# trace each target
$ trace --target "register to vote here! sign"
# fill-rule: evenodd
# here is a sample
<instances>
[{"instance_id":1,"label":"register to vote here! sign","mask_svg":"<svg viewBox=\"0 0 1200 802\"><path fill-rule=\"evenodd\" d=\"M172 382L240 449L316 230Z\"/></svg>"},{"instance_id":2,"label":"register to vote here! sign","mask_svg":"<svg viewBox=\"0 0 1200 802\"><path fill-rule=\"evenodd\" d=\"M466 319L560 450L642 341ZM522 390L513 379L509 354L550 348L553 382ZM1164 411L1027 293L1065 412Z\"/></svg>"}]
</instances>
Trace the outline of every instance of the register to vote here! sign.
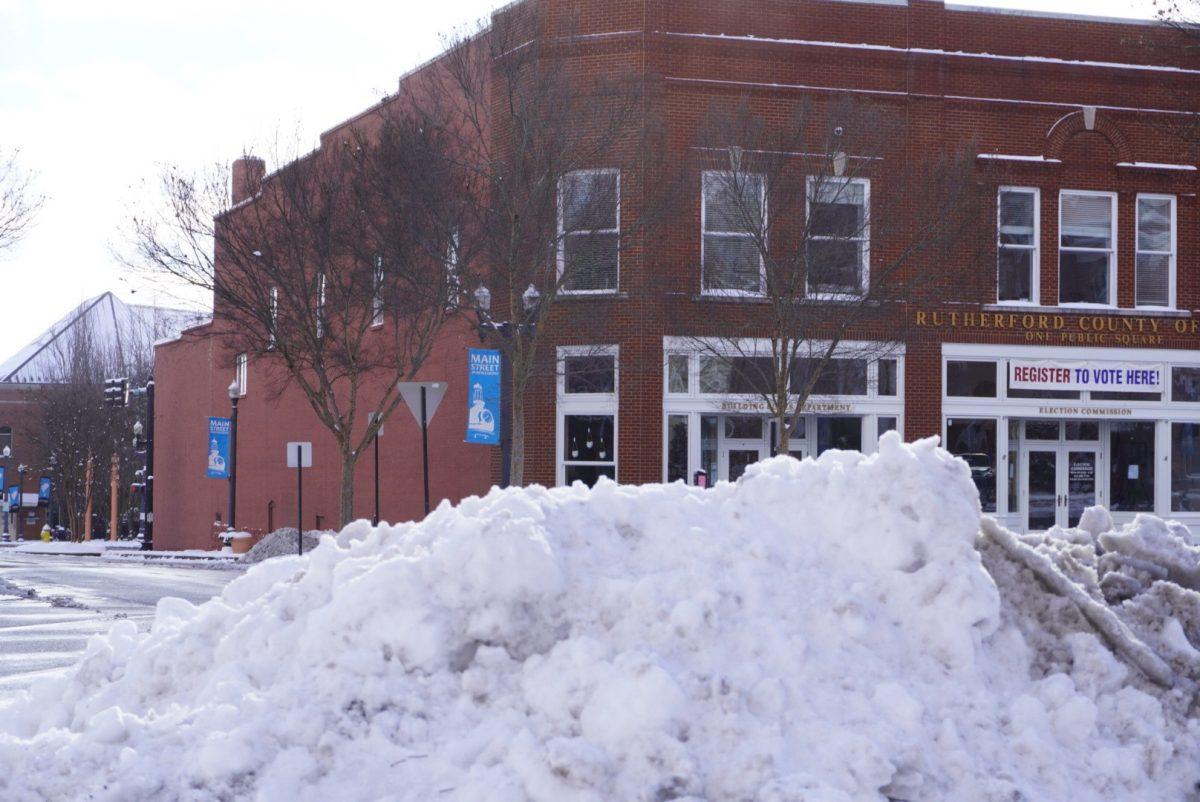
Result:
<instances>
[{"instance_id":1,"label":"register to vote here! sign","mask_svg":"<svg viewBox=\"0 0 1200 802\"><path fill-rule=\"evenodd\" d=\"M1155 393L1164 391L1164 367L1159 365L1033 360L1013 360L1009 362L1010 388L1021 390L1035 390L1133 392Z\"/></svg>"}]
</instances>

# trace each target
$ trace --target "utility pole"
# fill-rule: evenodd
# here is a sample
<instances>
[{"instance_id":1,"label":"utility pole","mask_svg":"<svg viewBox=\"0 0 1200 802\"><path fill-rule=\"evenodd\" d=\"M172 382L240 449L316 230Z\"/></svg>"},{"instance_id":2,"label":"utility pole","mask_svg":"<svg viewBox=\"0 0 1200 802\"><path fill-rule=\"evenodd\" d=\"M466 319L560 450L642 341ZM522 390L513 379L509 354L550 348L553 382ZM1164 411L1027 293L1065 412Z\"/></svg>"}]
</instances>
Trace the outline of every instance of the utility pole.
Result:
<instances>
[{"instance_id":1,"label":"utility pole","mask_svg":"<svg viewBox=\"0 0 1200 802\"><path fill-rule=\"evenodd\" d=\"M119 497L118 493L120 460L118 454L114 451L111 459L110 482L110 524L109 541L116 541L119 525Z\"/></svg>"},{"instance_id":2,"label":"utility pole","mask_svg":"<svg viewBox=\"0 0 1200 802\"><path fill-rule=\"evenodd\" d=\"M94 471L94 463L93 456L89 453L88 459L86 464L85 481L85 492L84 541L91 541L92 537L92 513L93 505L92 490Z\"/></svg>"}]
</instances>

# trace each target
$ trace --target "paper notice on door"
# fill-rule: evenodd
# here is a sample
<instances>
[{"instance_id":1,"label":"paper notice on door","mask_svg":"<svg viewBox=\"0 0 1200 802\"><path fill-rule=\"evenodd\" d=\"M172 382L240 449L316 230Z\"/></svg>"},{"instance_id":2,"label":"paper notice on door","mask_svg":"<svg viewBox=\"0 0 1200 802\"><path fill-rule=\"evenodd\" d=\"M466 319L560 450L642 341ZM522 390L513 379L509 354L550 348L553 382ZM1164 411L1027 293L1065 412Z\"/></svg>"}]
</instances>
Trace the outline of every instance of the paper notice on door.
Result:
<instances>
[{"instance_id":1,"label":"paper notice on door","mask_svg":"<svg viewBox=\"0 0 1200 802\"><path fill-rule=\"evenodd\" d=\"M1135 464L1128 465L1127 478L1130 480L1138 480L1140 477L1140 466Z\"/></svg>"}]
</instances>

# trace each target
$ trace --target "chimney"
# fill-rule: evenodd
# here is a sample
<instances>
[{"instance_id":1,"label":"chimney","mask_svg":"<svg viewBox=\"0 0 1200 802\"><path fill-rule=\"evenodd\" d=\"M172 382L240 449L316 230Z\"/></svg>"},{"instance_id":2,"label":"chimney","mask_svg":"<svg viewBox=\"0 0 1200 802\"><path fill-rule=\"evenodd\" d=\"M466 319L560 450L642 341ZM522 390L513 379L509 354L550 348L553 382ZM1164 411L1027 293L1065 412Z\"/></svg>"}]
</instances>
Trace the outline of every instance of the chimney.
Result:
<instances>
[{"instance_id":1,"label":"chimney","mask_svg":"<svg viewBox=\"0 0 1200 802\"><path fill-rule=\"evenodd\" d=\"M231 195L232 203L236 205L258 194L265 174L265 163L262 159L251 156L245 156L234 161L232 165L231 178Z\"/></svg>"}]
</instances>

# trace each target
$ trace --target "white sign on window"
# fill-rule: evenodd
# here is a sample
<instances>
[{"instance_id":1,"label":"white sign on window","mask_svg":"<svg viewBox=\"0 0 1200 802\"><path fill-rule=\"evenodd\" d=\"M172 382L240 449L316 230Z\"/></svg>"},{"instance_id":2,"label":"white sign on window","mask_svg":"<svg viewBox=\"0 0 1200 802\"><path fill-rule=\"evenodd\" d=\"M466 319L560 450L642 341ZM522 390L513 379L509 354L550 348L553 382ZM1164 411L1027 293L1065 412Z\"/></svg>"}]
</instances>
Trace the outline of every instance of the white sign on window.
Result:
<instances>
[{"instance_id":1,"label":"white sign on window","mask_svg":"<svg viewBox=\"0 0 1200 802\"><path fill-rule=\"evenodd\" d=\"M1084 391L1150 393L1162 393L1165 388L1164 366L1160 364L1012 359L1009 363L1009 381L1011 389L1037 391Z\"/></svg>"}]
</instances>

